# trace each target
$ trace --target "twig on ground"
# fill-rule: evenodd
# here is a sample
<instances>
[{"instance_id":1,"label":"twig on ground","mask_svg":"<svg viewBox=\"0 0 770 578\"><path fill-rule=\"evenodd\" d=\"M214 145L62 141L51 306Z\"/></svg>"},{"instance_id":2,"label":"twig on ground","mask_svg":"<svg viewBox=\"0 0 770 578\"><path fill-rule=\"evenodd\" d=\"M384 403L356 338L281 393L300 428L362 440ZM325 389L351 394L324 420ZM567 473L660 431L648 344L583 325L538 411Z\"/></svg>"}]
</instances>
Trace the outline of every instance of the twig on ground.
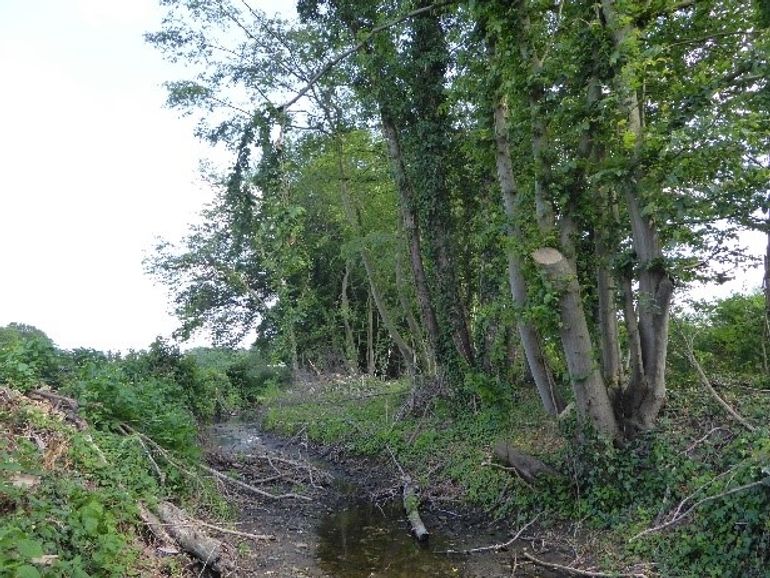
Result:
<instances>
[{"instance_id":1,"label":"twig on ground","mask_svg":"<svg viewBox=\"0 0 770 578\"><path fill-rule=\"evenodd\" d=\"M523 556L532 563L542 567L561 572L571 576L576 576L592 578L647 578L647 575L642 573L620 573L614 572L610 573L588 570L584 570L577 568L540 560L527 552L523 552Z\"/></svg>"},{"instance_id":2,"label":"twig on ground","mask_svg":"<svg viewBox=\"0 0 770 578\"><path fill-rule=\"evenodd\" d=\"M256 494L274 500L289 498L297 499L307 501L312 501L310 497L293 493L279 494L271 494L252 485L248 484L203 464L199 464L199 468L213 475L218 478Z\"/></svg>"},{"instance_id":3,"label":"twig on ground","mask_svg":"<svg viewBox=\"0 0 770 578\"><path fill-rule=\"evenodd\" d=\"M752 432L756 432L756 427L743 417L719 395L712 385L695 355L692 339L685 335L677 323L676 327L679 329L680 336L682 336L685 347L685 356L691 365L695 370L701 384L727 413L747 429Z\"/></svg>"},{"instance_id":4,"label":"twig on ground","mask_svg":"<svg viewBox=\"0 0 770 578\"><path fill-rule=\"evenodd\" d=\"M275 540L275 536L268 534L254 534L225 528L196 519L190 518L196 523L207 528L214 530L221 533L228 534L253 540L258 541Z\"/></svg>"},{"instance_id":5,"label":"twig on ground","mask_svg":"<svg viewBox=\"0 0 770 578\"><path fill-rule=\"evenodd\" d=\"M722 426L718 426L712 428L705 434L700 438L691 444L684 452L684 453L689 455L696 447L705 441L714 433L721 430L730 431L727 427Z\"/></svg>"},{"instance_id":6,"label":"twig on ground","mask_svg":"<svg viewBox=\"0 0 770 578\"><path fill-rule=\"evenodd\" d=\"M466 555L491 551L498 551L507 548L520 538L524 531L534 524L542 514L542 512L540 512L531 520L521 527L511 539L505 542L482 547L464 550L448 550L437 552L438 554L451 555L455 554Z\"/></svg>"},{"instance_id":7,"label":"twig on ground","mask_svg":"<svg viewBox=\"0 0 770 578\"><path fill-rule=\"evenodd\" d=\"M680 513L682 505L690 496L681 502L674 516L668 521L643 531L630 538L628 542L632 542L645 535L660 531L667 528L675 525L683 520L698 507L706 503L720 499L736 493L751 489L760 485L765 485L768 483L766 478L739 486L712 496L708 496L697 501L685 511Z\"/></svg>"}]
</instances>

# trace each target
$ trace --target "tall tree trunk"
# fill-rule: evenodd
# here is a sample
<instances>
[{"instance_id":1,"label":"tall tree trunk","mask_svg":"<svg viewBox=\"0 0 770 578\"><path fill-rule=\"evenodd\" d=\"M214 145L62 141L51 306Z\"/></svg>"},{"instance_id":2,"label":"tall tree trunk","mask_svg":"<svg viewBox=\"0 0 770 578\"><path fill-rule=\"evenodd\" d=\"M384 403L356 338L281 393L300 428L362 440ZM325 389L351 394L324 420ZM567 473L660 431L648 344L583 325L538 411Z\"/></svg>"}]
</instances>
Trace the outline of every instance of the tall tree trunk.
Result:
<instances>
[{"instance_id":1,"label":"tall tree trunk","mask_svg":"<svg viewBox=\"0 0 770 578\"><path fill-rule=\"evenodd\" d=\"M374 376L376 368L375 365L374 337L374 316L371 293L370 294L367 303L367 375Z\"/></svg>"},{"instance_id":2,"label":"tall tree trunk","mask_svg":"<svg viewBox=\"0 0 770 578\"><path fill-rule=\"evenodd\" d=\"M475 362L467 315L454 262L449 188L446 175L451 156L450 122L446 112L447 105L444 85L449 56L445 35L436 10L420 14L412 19L411 72L410 80L415 119L410 127L413 167L420 180L420 206L424 211L429 253L435 268L437 314L449 323L452 342L461 358L472 367ZM430 0L419 0L418 9L431 6Z\"/></svg>"},{"instance_id":3,"label":"tall tree trunk","mask_svg":"<svg viewBox=\"0 0 770 578\"><path fill-rule=\"evenodd\" d=\"M382 112L381 117L383 135L387 144L391 167L399 197L399 203L404 229L409 247L410 263L415 284L416 295L423 324L427 331L431 347L437 355L436 359L439 360L438 353L441 347L439 327L433 306L432 299L423 263L419 224L415 210L415 196L410 182L407 175L398 132L392 120L386 113Z\"/></svg>"},{"instance_id":4,"label":"tall tree trunk","mask_svg":"<svg viewBox=\"0 0 770 578\"><path fill-rule=\"evenodd\" d=\"M582 302L578 277L575 244L579 233L575 213L578 202L579 188L572 191L559 216L559 236L561 251L548 247L541 248L533 253L533 258L546 279L559 293L560 336L579 415L590 422L597 431L614 439L620 438L620 431L606 385L595 359L595 351ZM552 179L550 161L545 155L548 145L548 137L543 107L544 103L545 87L536 81L531 86L529 96L532 137L532 153L535 172L535 199L538 222L543 236L548 236L555 228L551 186ZM531 73L537 78L544 65L531 46L532 33L529 18L525 13L522 19L522 40L519 45L522 58L529 62Z\"/></svg>"},{"instance_id":5,"label":"tall tree trunk","mask_svg":"<svg viewBox=\"0 0 770 578\"><path fill-rule=\"evenodd\" d=\"M395 270L397 291L400 303L411 334L413 338L413 349L421 351L423 360L423 367L428 374L435 372L435 355L432 349L430 342L424 339L422 329L414 316L411 302L407 292L402 263L402 255L400 250L397 249L395 259Z\"/></svg>"},{"instance_id":6,"label":"tall tree trunk","mask_svg":"<svg viewBox=\"0 0 770 578\"><path fill-rule=\"evenodd\" d=\"M346 261L341 290L341 313L343 321L345 333L345 355L349 373L352 375L358 373L358 353L355 345L355 341L350 322L351 315L351 311L348 294L348 284L350 272L350 261L348 258Z\"/></svg>"},{"instance_id":7,"label":"tall tree trunk","mask_svg":"<svg viewBox=\"0 0 770 578\"><path fill-rule=\"evenodd\" d=\"M770 364L767 357L767 344L770 343L770 211L769 209L766 224L767 229L766 234L767 240L766 251L764 259L764 264L763 287L765 303L764 336L763 361L765 373L770 373Z\"/></svg>"},{"instance_id":8,"label":"tall tree trunk","mask_svg":"<svg viewBox=\"0 0 770 578\"><path fill-rule=\"evenodd\" d=\"M509 284L514 305L519 310L517 327L528 364L545 410L552 415L558 414L563 408L563 401L555 388L553 376L543 353L540 335L531 322L525 321L521 313L528 303L528 292L527 283L523 273L520 255L516 249L508 249L507 254ZM516 223L519 217L517 213L520 203L518 189L513 170L508 132L507 108L503 101L495 106L494 115L497 172L506 214L509 222L508 234L516 240L521 240L521 231Z\"/></svg>"}]
</instances>

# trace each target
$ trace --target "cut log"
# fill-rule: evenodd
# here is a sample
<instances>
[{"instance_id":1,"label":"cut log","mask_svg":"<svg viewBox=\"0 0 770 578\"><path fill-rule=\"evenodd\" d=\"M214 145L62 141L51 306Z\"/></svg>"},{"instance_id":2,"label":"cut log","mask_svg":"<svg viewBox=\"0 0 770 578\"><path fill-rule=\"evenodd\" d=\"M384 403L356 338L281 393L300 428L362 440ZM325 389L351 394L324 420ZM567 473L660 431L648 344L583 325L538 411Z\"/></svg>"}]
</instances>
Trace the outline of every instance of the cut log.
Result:
<instances>
[{"instance_id":1,"label":"cut log","mask_svg":"<svg viewBox=\"0 0 770 578\"><path fill-rule=\"evenodd\" d=\"M419 513L419 504L418 489L409 476L404 477L403 494L403 503L406 514L411 526L411 530L416 539L420 542L426 541L429 537L429 533L422 520Z\"/></svg>"},{"instance_id":2,"label":"cut log","mask_svg":"<svg viewBox=\"0 0 770 578\"><path fill-rule=\"evenodd\" d=\"M164 553L176 553L180 552L175 547L175 541L166 530L163 524L153 513L148 510L144 504L140 503L138 505L140 517L155 538L158 544L158 549Z\"/></svg>"},{"instance_id":3,"label":"cut log","mask_svg":"<svg viewBox=\"0 0 770 578\"><path fill-rule=\"evenodd\" d=\"M168 502L160 502L157 509L158 515L164 524L168 532L182 549L191 554L203 563L205 567L220 575L226 574L233 570L234 566L227 553L222 542L211 538L201 531L197 529L195 523L179 508Z\"/></svg>"},{"instance_id":4,"label":"cut log","mask_svg":"<svg viewBox=\"0 0 770 578\"><path fill-rule=\"evenodd\" d=\"M498 442L494 447L493 451L495 458L514 469L519 476L526 481L532 483L538 478L544 475L558 476L560 474L554 469L538 459L523 453L516 449L506 442Z\"/></svg>"}]
</instances>

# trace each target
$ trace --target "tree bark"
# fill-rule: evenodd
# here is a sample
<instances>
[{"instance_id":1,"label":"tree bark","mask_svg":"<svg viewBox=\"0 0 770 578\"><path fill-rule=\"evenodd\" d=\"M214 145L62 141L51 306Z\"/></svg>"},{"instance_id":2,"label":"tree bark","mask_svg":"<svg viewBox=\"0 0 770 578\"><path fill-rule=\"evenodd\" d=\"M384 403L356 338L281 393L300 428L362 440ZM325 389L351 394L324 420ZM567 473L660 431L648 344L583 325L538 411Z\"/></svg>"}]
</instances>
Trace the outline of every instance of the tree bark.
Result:
<instances>
[{"instance_id":1,"label":"tree bark","mask_svg":"<svg viewBox=\"0 0 770 578\"><path fill-rule=\"evenodd\" d=\"M580 294L580 290L574 265L555 249L546 247L536 250L533 254L534 261L540 268L546 279L559 293L559 305L561 321L560 334L578 410L581 415L588 418L598 432L614 439L620 438L620 432L606 387L594 357L594 348L587 324Z\"/></svg>"},{"instance_id":2,"label":"tree bark","mask_svg":"<svg viewBox=\"0 0 770 578\"><path fill-rule=\"evenodd\" d=\"M387 144L392 171L399 196L399 202L404 229L409 247L410 263L415 283L416 294L423 324L427 331L431 347L436 354L440 351L440 332L423 263L419 225L415 210L415 196L406 172L400 141L397 130L393 122L385 113L381 111L382 129L383 135Z\"/></svg>"},{"instance_id":3,"label":"tree bark","mask_svg":"<svg viewBox=\"0 0 770 578\"><path fill-rule=\"evenodd\" d=\"M341 313L343 320L345 335L345 355L349 373L354 376L358 371L358 354L353 333L350 322L351 310L347 291L350 272L350 261L348 258L346 261L341 290Z\"/></svg>"},{"instance_id":4,"label":"tree bark","mask_svg":"<svg viewBox=\"0 0 770 578\"><path fill-rule=\"evenodd\" d=\"M527 361L544 408L550 415L556 415L563 409L564 403L555 387L553 376L544 356L539 333L533 325L522 318L521 311L526 307L528 300L528 286L522 270L521 259L517 250L512 248L507 251L508 271L509 284L514 305L519 311L517 327ZM507 109L504 103L500 102L495 106L494 117L497 173L506 215L508 219L508 235L518 242L522 240L521 230L516 224L518 217L519 193L513 170L508 132Z\"/></svg>"},{"instance_id":5,"label":"tree bark","mask_svg":"<svg viewBox=\"0 0 770 578\"><path fill-rule=\"evenodd\" d=\"M638 93L630 77L623 73L627 67L623 66L616 76L616 88L619 94L622 108L628 122L628 129L635 137L634 149L629 161L631 177L625 184L623 193L626 201L631 224L633 244L638 259L639 281L638 312L639 341L641 350L642 378L630 381L624 396L624 407L626 420L633 429L647 430L652 428L663 405L666 393L665 376L669 328L670 305L674 287L673 282L666 269L658 229L652 218L644 213L639 193L639 182L641 178L641 149L644 137L643 119ZM605 21L612 34L615 49L622 54L627 38L639 31L631 24L624 23L617 11L615 0L602 0L601 5Z\"/></svg>"},{"instance_id":6,"label":"tree bark","mask_svg":"<svg viewBox=\"0 0 770 578\"><path fill-rule=\"evenodd\" d=\"M222 542L211 538L196 528L191 520L186 516L184 512L169 502L160 502L157 507L158 515L168 531L181 548L193 555L208 568L221 575L227 574L233 569L233 565L226 555Z\"/></svg>"},{"instance_id":7,"label":"tree bark","mask_svg":"<svg viewBox=\"0 0 770 578\"><path fill-rule=\"evenodd\" d=\"M514 469L517 474L526 481L530 483L536 481L540 477L546 475L558 476L560 474L554 469L535 457L525 454L518 450L508 443L504 442L499 442L494 445L493 452L495 458L504 464Z\"/></svg>"}]
</instances>

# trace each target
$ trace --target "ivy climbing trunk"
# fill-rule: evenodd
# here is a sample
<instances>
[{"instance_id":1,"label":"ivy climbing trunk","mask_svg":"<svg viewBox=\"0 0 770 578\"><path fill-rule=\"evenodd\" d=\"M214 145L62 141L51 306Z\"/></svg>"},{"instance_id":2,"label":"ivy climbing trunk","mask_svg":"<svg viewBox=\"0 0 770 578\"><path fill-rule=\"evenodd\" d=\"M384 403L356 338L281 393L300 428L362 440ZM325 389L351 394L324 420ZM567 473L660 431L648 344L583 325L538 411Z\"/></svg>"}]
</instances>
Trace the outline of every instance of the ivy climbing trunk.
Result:
<instances>
[{"instance_id":1,"label":"ivy climbing trunk","mask_svg":"<svg viewBox=\"0 0 770 578\"><path fill-rule=\"evenodd\" d=\"M413 18L409 65L411 69L409 78L412 94L413 122L410 128L410 159L415 179L419 184L419 207L424 217L429 256L435 268L437 314L442 321L449 324L451 339L458 354L469 365L473 366L475 362L466 311L453 259L452 220L449 189L446 177L451 157L451 138L444 85L449 56L445 35L436 10L430 10ZM421 0L417 5L418 9L431 7L432 2Z\"/></svg>"},{"instance_id":2,"label":"ivy climbing trunk","mask_svg":"<svg viewBox=\"0 0 770 578\"><path fill-rule=\"evenodd\" d=\"M527 282L522 270L520 252L515 248L508 248L507 255L509 284L514 305L518 311L517 327L529 368L545 410L552 415L558 414L563 408L563 401L555 387L553 376L543 353L540 335L532 323L524 320L522 310L526 307L528 300ZM521 232L517 222L520 217L517 213L520 206L520 198L513 170L508 130L507 108L501 100L494 109L494 119L497 173L502 195L503 203L508 221L508 235L516 242L522 242Z\"/></svg>"},{"instance_id":3,"label":"ivy climbing trunk","mask_svg":"<svg viewBox=\"0 0 770 578\"><path fill-rule=\"evenodd\" d=\"M358 373L358 354L351 325L351 309L348 294L348 290L350 271L350 259L346 259L345 265L345 269L342 281L341 294L341 315L343 322L345 333L345 353L348 372L352 375Z\"/></svg>"},{"instance_id":4,"label":"ivy climbing trunk","mask_svg":"<svg viewBox=\"0 0 770 578\"><path fill-rule=\"evenodd\" d=\"M399 205L409 250L411 268L415 284L416 295L423 324L428 334L430 345L435 355L435 360L439 362L438 353L440 349L440 332L424 267L422 253L419 223L415 211L415 196L410 182L407 175L399 137L395 124L387 113L381 112L381 118L383 135L387 144L391 167L399 197Z\"/></svg>"}]
</instances>

